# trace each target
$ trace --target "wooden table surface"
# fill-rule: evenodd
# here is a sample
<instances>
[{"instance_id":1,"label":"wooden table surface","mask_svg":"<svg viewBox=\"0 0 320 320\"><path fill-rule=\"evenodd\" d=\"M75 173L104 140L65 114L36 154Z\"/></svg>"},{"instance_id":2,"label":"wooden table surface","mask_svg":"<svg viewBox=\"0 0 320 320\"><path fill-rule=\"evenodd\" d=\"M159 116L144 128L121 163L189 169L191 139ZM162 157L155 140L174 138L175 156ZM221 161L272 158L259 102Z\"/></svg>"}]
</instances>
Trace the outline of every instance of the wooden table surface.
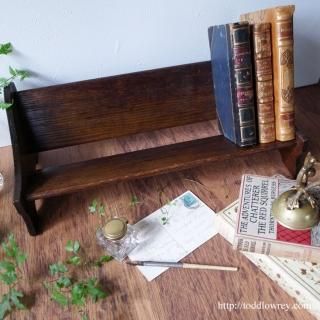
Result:
<instances>
[{"instance_id":1,"label":"wooden table surface","mask_svg":"<svg viewBox=\"0 0 320 320\"><path fill-rule=\"evenodd\" d=\"M28 254L28 259L23 272L28 279L22 282L22 289L34 299L30 311L18 311L8 319L60 319L79 319L74 310L62 310L48 298L41 282L46 279L48 264L65 259L64 247L68 239L79 240L90 256L96 256L102 253L95 241L95 230L99 222L98 218L88 214L87 206L95 197L104 201L109 211L117 208L119 214L127 217L132 224L159 208L158 189L164 188L167 196L171 199L190 189L215 211L219 211L237 198L242 174L251 173L270 175L278 173L288 176L288 172L282 163L278 151L207 165L190 170L126 183L122 183L58 198L49 199L42 204L41 217L45 226L45 232L37 237L30 237L21 218L17 215L11 203L13 184L13 166L11 147L0 148L0 170L5 176L5 187L0 196L0 207L1 215L0 234L2 239L10 232L14 233L20 245ZM217 235L184 259L189 262L240 266L240 271L235 273L189 270L170 269L152 282L147 282L135 267L112 261L104 266L100 271L95 270L89 275L99 276L104 286L110 291L111 295L102 302L89 305L89 319L129 319L146 320L159 319L163 320L182 319L315 319L306 310L239 310L230 312L218 309L218 303L257 302L294 304L295 301L240 253L235 251L231 247L221 236ZM217 133L217 125L213 122L187 126L175 130L167 129L154 133L112 140L102 143L70 148L59 152L51 152L40 157L42 163L61 163L132 150L178 141L187 140ZM310 150L320 159L319 125L320 121L320 86L297 89L297 124L300 130L310 138ZM128 203L134 193L143 203L135 208L128 208ZM6 288L1 285L0 294L4 293Z\"/></svg>"}]
</instances>

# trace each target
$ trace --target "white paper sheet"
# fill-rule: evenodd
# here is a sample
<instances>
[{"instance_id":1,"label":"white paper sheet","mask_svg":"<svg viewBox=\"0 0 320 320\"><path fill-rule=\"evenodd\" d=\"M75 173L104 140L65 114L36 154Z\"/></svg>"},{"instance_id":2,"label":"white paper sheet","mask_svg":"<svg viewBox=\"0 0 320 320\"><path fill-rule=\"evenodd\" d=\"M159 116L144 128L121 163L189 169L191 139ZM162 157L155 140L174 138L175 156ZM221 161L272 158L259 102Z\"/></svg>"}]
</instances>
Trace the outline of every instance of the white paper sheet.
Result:
<instances>
[{"instance_id":1,"label":"white paper sheet","mask_svg":"<svg viewBox=\"0 0 320 320\"><path fill-rule=\"evenodd\" d=\"M179 261L205 242L217 234L218 228L215 217L215 213L190 191L187 191L167 205L161 208L135 224L139 233L140 243L129 255L130 260L137 261L158 261L177 262ZM138 268L148 281L152 280L168 269L160 267L149 267L139 266ZM197 202L190 208L186 207L184 201L185 197L194 198ZM168 222L164 224L162 218L168 218ZM167 214L162 212L169 212Z\"/></svg>"}]
</instances>

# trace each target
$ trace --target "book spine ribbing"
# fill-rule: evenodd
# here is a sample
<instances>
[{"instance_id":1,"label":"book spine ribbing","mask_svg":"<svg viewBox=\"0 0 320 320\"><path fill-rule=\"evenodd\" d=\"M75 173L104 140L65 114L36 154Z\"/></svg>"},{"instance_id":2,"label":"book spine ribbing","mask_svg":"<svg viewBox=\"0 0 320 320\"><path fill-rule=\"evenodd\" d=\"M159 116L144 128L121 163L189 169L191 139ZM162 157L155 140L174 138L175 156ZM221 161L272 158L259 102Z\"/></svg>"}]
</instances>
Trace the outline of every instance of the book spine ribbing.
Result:
<instances>
[{"instance_id":1,"label":"book spine ribbing","mask_svg":"<svg viewBox=\"0 0 320 320\"><path fill-rule=\"evenodd\" d=\"M256 85L256 98L259 139L259 143L267 143L275 141L275 124L274 109L273 86L272 48L271 39L271 23L260 23L252 25L253 50L254 56L254 65Z\"/></svg>"},{"instance_id":2,"label":"book spine ribbing","mask_svg":"<svg viewBox=\"0 0 320 320\"><path fill-rule=\"evenodd\" d=\"M305 261L320 262L320 247L318 248L293 244L286 242L266 240L236 235L233 244L233 248L245 252L249 252L268 255L276 256Z\"/></svg>"},{"instance_id":3,"label":"book spine ribbing","mask_svg":"<svg viewBox=\"0 0 320 320\"><path fill-rule=\"evenodd\" d=\"M276 140L283 141L288 141L295 138L294 113L294 72L293 49L293 17L295 6L291 5L267 9L241 15L239 20L251 22L251 24L258 23L267 22L271 23L272 54L273 68L274 98Z\"/></svg>"},{"instance_id":4,"label":"book spine ribbing","mask_svg":"<svg viewBox=\"0 0 320 320\"><path fill-rule=\"evenodd\" d=\"M257 141L256 128L255 107L254 102L253 79L253 72L251 55L250 32L250 27L248 23L235 23L229 24L229 28L233 61L234 83L233 87L235 96L233 108L236 115L235 121L235 125L237 129L237 143L241 146L246 146L256 144Z\"/></svg>"},{"instance_id":5,"label":"book spine ribbing","mask_svg":"<svg viewBox=\"0 0 320 320\"><path fill-rule=\"evenodd\" d=\"M290 10L283 8L278 8L275 13L274 27L272 33L273 39L274 71L275 82L279 84L274 88L275 94L275 98L276 128L276 138L280 141L287 141L295 138L294 115L294 72L293 49L293 13L294 9Z\"/></svg>"}]
</instances>

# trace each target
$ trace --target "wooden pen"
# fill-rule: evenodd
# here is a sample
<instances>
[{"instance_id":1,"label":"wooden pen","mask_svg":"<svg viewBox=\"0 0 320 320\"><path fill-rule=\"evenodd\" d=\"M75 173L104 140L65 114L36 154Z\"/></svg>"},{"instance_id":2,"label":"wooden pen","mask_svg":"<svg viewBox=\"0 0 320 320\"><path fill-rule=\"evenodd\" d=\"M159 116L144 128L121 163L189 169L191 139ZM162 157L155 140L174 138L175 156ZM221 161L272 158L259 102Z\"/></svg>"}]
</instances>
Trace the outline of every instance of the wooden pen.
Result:
<instances>
[{"instance_id":1,"label":"wooden pen","mask_svg":"<svg viewBox=\"0 0 320 320\"><path fill-rule=\"evenodd\" d=\"M125 263L132 265L140 266L161 267L167 267L182 268L195 269L212 270L233 271L238 271L238 267L222 266L212 265L196 264L177 262L173 262L143 261L131 261L129 260Z\"/></svg>"}]
</instances>

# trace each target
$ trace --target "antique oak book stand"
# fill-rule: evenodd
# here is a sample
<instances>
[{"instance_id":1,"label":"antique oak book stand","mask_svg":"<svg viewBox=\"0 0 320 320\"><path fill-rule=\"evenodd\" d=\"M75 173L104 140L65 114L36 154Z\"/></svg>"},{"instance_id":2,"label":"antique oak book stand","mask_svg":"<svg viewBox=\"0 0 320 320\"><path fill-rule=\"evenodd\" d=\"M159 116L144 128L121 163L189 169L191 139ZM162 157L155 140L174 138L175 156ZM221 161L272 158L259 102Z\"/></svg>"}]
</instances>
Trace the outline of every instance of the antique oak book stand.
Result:
<instances>
[{"instance_id":1,"label":"antique oak book stand","mask_svg":"<svg viewBox=\"0 0 320 320\"><path fill-rule=\"evenodd\" d=\"M5 89L5 100L14 104L7 111L13 150L15 172L14 205L23 218L31 235L37 235L41 230L34 200L54 197L110 183L151 176L192 167L214 161L218 161L279 149L283 161L293 176L296 171L296 162L304 149L304 140L299 134L294 141L272 143L245 148L240 148L220 135L201 139L137 151L70 164L39 169L38 160L38 153L55 149L165 128L174 127L209 120L216 119L210 62L196 63L111 77L16 92L13 83Z\"/></svg>"}]
</instances>

